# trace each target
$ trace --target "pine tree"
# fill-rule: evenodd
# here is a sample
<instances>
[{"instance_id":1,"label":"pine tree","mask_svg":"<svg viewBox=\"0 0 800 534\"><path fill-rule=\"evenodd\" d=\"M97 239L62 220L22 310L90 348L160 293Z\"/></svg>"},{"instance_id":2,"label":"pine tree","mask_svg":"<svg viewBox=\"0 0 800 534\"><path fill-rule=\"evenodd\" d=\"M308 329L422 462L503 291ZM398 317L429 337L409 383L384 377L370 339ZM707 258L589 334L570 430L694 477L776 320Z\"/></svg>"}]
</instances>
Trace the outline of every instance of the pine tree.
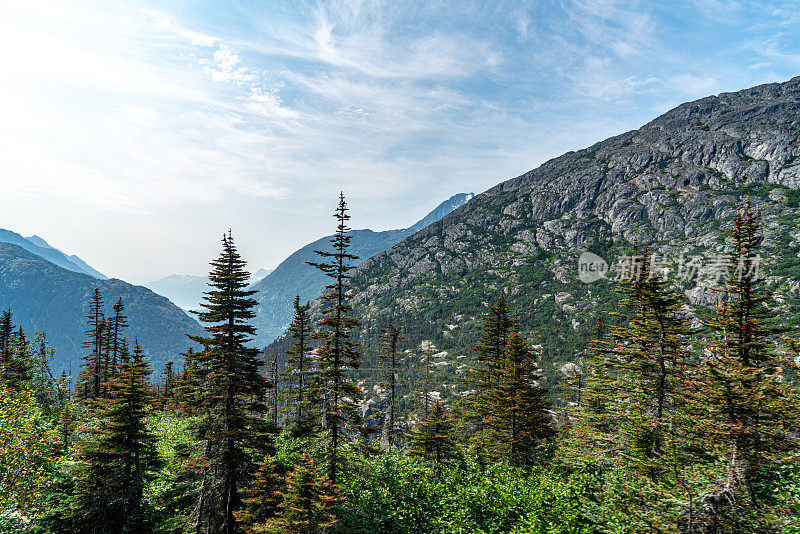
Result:
<instances>
[{"instance_id":1,"label":"pine tree","mask_svg":"<svg viewBox=\"0 0 800 534\"><path fill-rule=\"evenodd\" d=\"M337 511L342 498L339 491L324 473L324 468L318 467L310 454L304 451L299 463L287 478L287 487L284 493L277 517L267 522L264 532L272 532L284 534L317 534L333 528L338 523Z\"/></svg>"},{"instance_id":2,"label":"pine tree","mask_svg":"<svg viewBox=\"0 0 800 534\"><path fill-rule=\"evenodd\" d=\"M286 391L285 397L287 404L292 412L292 432L297 437L307 437L313 434L319 425L319 410L314 398L310 398L307 390L314 380L306 375L311 369L309 356L311 329L309 311L310 307L309 302L301 306L299 295L294 300L294 314L292 322L288 330L292 342L291 346L286 352L286 378L291 384L291 388Z\"/></svg>"},{"instance_id":3,"label":"pine tree","mask_svg":"<svg viewBox=\"0 0 800 534\"><path fill-rule=\"evenodd\" d=\"M748 529L754 531L768 531L777 527L766 519L763 500L756 489L760 481L774 471L784 455L794 447L789 437L798 427L797 405L800 400L796 392L782 377L784 365L773 348L778 335L787 330L777 322L776 314L767 307L770 296L758 271L760 260L758 252L761 240L756 217L749 207L737 215L729 235L729 249L727 253L725 299L707 323L715 338L706 345L708 355L700 371L687 389L691 397L692 419L700 439L725 468L719 475L718 482L700 498L698 520L704 527L721 531Z\"/></svg>"},{"instance_id":4,"label":"pine tree","mask_svg":"<svg viewBox=\"0 0 800 534\"><path fill-rule=\"evenodd\" d=\"M414 431L411 436L411 447L409 452L413 455L420 456L434 462L434 472L438 477L441 473L441 468L454 457L455 448L452 436L452 427L441 403L437 401L430 413L429 417L420 423L419 428Z\"/></svg>"},{"instance_id":5,"label":"pine tree","mask_svg":"<svg viewBox=\"0 0 800 534\"><path fill-rule=\"evenodd\" d=\"M101 395L103 383L103 357L105 322L103 311L103 302L101 292L95 287L90 303L87 318L88 328L86 332L87 340L82 344L90 352L84 356L78 381L77 391L82 400L98 399Z\"/></svg>"},{"instance_id":6,"label":"pine tree","mask_svg":"<svg viewBox=\"0 0 800 534\"><path fill-rule=\"evenodd\" d=\"M276 516L279 507L282 502L285 483L284 476L277 472L274 458L266 455L249 488L244 492L243 505L241 509L235 513L237 520L246 534L263 534L270 532L266 523Z\"/></svg>"},{"instance_id":7,"label":"pine tree","mask_svg":"<svg viewBox=\"0 0 800 534\"><path fill-rule=\"evenodd\" d=\"M141 506L143 491L148 478L159 465L155 447L156 438L146 428L145 419L150 409L151 395L147 380L150 372L141 348L136 341L133 355L129 355L125 343L120 344L121 369L119 373L110 381L108 397L98 401L96 413L97 426L89 426L83 432L91 437L81 445L78 456L84 468L79 474L80 483L76 485L79 507L74 511L78 531L90 533L121 532L125 531L136 532L141 531Z\"/></svg>"},{"instance_id":8,"label":"pine tree","mask_svg":"<svg viewBox=\"0 0 800 534\"><path fill-rule=\"evenodd\" d=\"M391 323L382 329L380 337L383 348L381 355L386 376L385 381L385 386L389 388L388 411L385 440L390 449L395 443L395 439L397 432L396 425L397 421L396 416L396 393L397 379L400 361L397 347L401 332L398 327Z\"/></svg>"},{"instance_id":9,"label":"pine tree","mask_svg":"<svg viewBox=\"0 0 800 534\"><path fill-rule=\"evenodd\" d=\"M264 399L269 385L259 371L263 363L259 358L260 350L246 346L255 336L255 329L248 321L254 317L252 309L257 303L250 297L256 292L247 290L249 275L229 233L222 238L222 254L210 264L213 268L209 275L211 291L206 292L202 307L206 310L196 312L201 322L205 323L206 337L191 337L205 348L193 356L194 363L204 374L203 390L194 393L201 397L202 412L199 436L206 444L201 463L203 467L202 478L194 519L196 532L221 532L233 534L237 529L234 513L241 505L241 488L247 481L250 475L247 450L267 448L266 424L260 416L265 413Z\"/></svg>"},{"instance_id":10,"label":"pine tree","mask_svg":"<svg viewBox=\"0 0 800 534\"><path fill-rule=\"evenodd\" d=\"M318 324L321 329L312 336L323 341L317 352L325 401L325 418L330 437L328 460L328 472L331 483L336 484L341 457L340 449L343 432L348 423L356 431L360 421L357 403L363 395L357 384L345 375L345 366L356 369L361 365L358 344L351 340L351 331L361 323L351 315L349 274L353 267L350 262L359 258L347 252L351 244L347 222L350 218L343 194L340 194L339 204L334 216L338 223L336 232L331 240L335 252L314 251L327 261L316 263L308 263L332 279L322 297L324 303L322 311L323 317Z\"/></svg>"},{"instance_id":11,"label":"pine tree","mask_svg":"<svg viewBox=\"0 0 800 534\"><path fill-rule=\"evenodd\" d=\"M522 467L530 467L544 444L555 437L555 430L550 411L551 406L546 397L546 392L540 385L542 375L535 361L536 355L526 346L524 337L514 327L504 350L505 358L498 380L489 390L485 396L486 408L486 423L493 439L495 454L500 458L508 458L511 464Z\"/></svg>"}]
</instances>

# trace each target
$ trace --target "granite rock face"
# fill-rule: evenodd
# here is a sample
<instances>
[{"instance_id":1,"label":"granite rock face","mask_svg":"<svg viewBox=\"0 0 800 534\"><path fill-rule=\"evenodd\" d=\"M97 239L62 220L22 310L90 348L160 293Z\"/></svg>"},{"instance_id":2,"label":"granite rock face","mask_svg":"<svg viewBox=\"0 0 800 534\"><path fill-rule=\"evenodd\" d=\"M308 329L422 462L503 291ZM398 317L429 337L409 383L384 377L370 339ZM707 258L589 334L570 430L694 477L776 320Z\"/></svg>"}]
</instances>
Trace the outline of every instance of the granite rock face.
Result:
<instances>
[{"instance_id":1,"label":"granite rock face","mask_svg":"<svg viewBox=\"0 0 800 534\"><path fill-rule=\"evenodd\" d=\"M742 91L707 97L675 108L637 130L618 135L577 152L569 152L481 194L437 222L361 264L353 277L355 311L370 320L401 313L413 314L440 307L443 321L458 324L453 315L480 313L478 308L460 311L445 304L458 301L481 284L487 297L502 290L520 302L534 302L546 293L559 293L558 284L572 284L577 278L576 259L581 252L590 249L602 255L618 254L632 243L648 243L667 258L699 256L707 262L724 249L725 227L746 200L761 215L766 254L797 259L797 190L800 186L800 76L784 83L767 84ZM719 296L706 288L708 282L683 287L691 304L701 306L715 303ZM586 322L576 315L596 313L591 287L564 288L582 302L572 322ZM546 268L548 276L532 285L521 273L526 269Z\"/></svg>"}]
</instances>

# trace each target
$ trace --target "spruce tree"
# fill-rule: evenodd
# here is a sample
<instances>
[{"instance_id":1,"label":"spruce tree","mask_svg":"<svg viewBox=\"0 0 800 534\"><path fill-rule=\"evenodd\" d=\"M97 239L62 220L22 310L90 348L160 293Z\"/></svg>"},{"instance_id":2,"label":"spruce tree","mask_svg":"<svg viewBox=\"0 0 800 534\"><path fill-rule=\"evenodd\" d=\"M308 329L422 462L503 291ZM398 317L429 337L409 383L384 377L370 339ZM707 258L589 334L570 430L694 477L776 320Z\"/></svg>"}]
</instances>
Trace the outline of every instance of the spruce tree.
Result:
<instances>
[{"instance_id":1,"label":"spruce tree","mask_svg":"<svg viewBox=\"0 0 800 534\"><path fill-rule=\"evenodd\" d=\"M309 303L301 305L299 294L294 301L294 316L288 330L291 340L291 346L286 352L286 379L291 384L291 388L287 390L284 397L291 412L291 422L293 434L298 437L306 437L312 434L319 425L318 407L315 399L310 398L308 390L314 379L306 375L311 369L309 356L310 348L311 324L309 312L310 307Z\"/></svg>"},{"instance_id":2,"label":"spruce tree","mask_svg":"<svg viewBox=\"0 0 800 534\"><path fill-rule=\"evenodd\" d=\"M176 374L173 368L175 364L171 361L166 362L163 374L163 390L160 397L161 410L173 411L176 407L176 383L177 381Z\"/></svg>"},{"instance_id":3,"label":"spruce tree","mask_svg":"<svg viewBox=\"0 0 800 534\"><path fill-rule=\"evenodd\" d=\"M555 436L555 429L550 410L551 406L546 397L546 390L540 386L542 375L535 361L536 354L528 348L522 335L514 328L504 350L505 358L498 380L489 390L485 396L487 418L485 420L494 442L494 452L500 458L508 458L511 464L522 467L531 466L541 450L543 445Z\"/></svg>"},{"instance_id":4,"label":"spruce tree","mask_svg":"<svg viewBox=\"0 0 800 534\"><path fill-rule=\"evenodd\" d=\"M796 390L784 380L782 371L786 366L775 350L776 337L787 330L778 322L776 313L767 307L770 295L759 272L759 249L761 240L756 216L749 207L738 213L729 234L726 270L725 300L706 324L715 337L706 345L708 356L687 389L690 394L694 428L705 447L724 467L716 483L700 499L698 520L705 528L723 530L769 531L778 527L768 522L764 507L766 498L757 491L759 484L773 473L787 452L794 448L791 437L799 425L796 407L800 401Z\"/></svg>"},{"instance_id":5,"label":"spruce tree","mask_svg":"<svg viewBox=\"0 0 800 534\"><path fill-rule=\"evenodd\" d=\"M255 329L248 321L254 317L253 309L257 302L250 297L256 292L247 290L249 275L229 233L222 238L222 252L217 260L210 262L213 268L209 274L210 290L204 294L203 311L196 312L201 322L205 323L206 337L191 337L205 348L193 356L194 364L204 374L203 390L194 393L200 397L202 408L199 438L205 442L205 450L200 464L204 466L194 518L194 530L199 533L221 532L231 534L237 531L234 513L241 505L241 488L251 476L248 450L259 450L267 447L266 424L261 417L265 412L264 399L269 385L259 371L263 363L259 358L260 350L247 346L255 334Z\"/></svg>"},{"instance_id":6,"label":"spruce tree","mask_svg":"<svg viewBox=\"0 0 800 534\"><path fill-rule=\"evenodd\" d=\"M90 438L81 444L78 457L83 467L79 474L80 483L76 485L78 506L73 512L78 531L89 533L124 532L138 532L143 530L141 506L143 492L147 479L159 465L155 447L156 438L146 429L145 420L150 410L151 394L148 383L150 368L144 360L143 351L136 341L133 355L129 355L125 342L120 344L121 371L110 380L108 396L98 402L95 419L97 424L89 426L83 431Z\"/></svg>"},{"instance_id":7,"label":"spruce tree","mask_svg":"<svg viewBox=\"0 0 800 534\"><path fill-rule=\"evenodd\" d=\"M235 515L243 530L247 534L263 534L270 532L267 523L275 517L283 500L283 492L285 488L284 476L277 471L274 459L270 456L265 456L263 461L250 486L244 493L243 506Z\"/></svg>"},{"instance_id":8,"label":"spruce tree","mask_svg":"<svg viewBox=\"0 0 800 534\"><path fill-rule=\"evenodd\" d=\"M267 522L265 532L272 532L284 534L316 534L330 531L338 522L337 511L342 498L339 491L326 475L323 467L318 467L312 456L304 451L299 463L286 479L287 486L280 503L278 516Z\"/></svg>"},{"instance_id":9,"label":"spruce tree","mask_svg":"<svg viewBox=\"0 0 800 534\"><path fill-rule=\"evenodd\" d=\"M430 412L429 417L421 422L416 430L412 432L410 454L424 457L434 463L434 473L439 477L442 467L454 457L455 447L452 435L452 427L441 403L437 401Z\"/></svg>"},{"instance_id":10,"label":"spruce tree","mask_svg":"<svg viewBox=\"0 0 800 534\"><path fill-rule=\"evenodd\" d=\"M388 403L388 409L385 440L390 449L395 443L395 439L397 431L396 426L397 422L396 415L396 393L397 379L400 363L398 349L398 343L400 339L400 329L391 323L382 329L380 337L383 349L380 355L383 361L383 367L385 370L385 379L384 386L389 388Z\"/></svg>"},{"instance_id":11,"label":"spruce tree","mask_svg":"<svg viewBox=\"0 0 800 534\"><path fill-rule=\"evenodd\" d=\"M592 341L587 364L586 385L581 407L576 411L561 443L560 458L568 465L590 458L594 468L606 471L615 488L610 498L616 507L623 511L635 530L676 532L678 518L688 510L686 502L700 481L696 480L687 486L687 475L691 470L688 452L693 445L688 438L688 422L686 418L687 380L693 373L691 338L697 332L690 325L681 297L653 267L652 257L646 247L632 251L631 260L636 262L636 272L617 281L617 291L622 295L619 312L612 313L618 322Z\"/></svg>"},{"instance_id":12,"label":"spruce tree","mask_svg":"<svg viewBox=\"0 0 800 534\"><path fill-rule=\"evenodd\" d=\"M487 409L486 396L491 388L499 382L504 360L504 351L513 327L513 322L509 314L508 303L502 294L495 305L488 305L489 313L484 322L481 336L476 346L465 377L462 381L470 389L472 394L463 398L459 407L462 414L460 432L466 440L475 444L482 449L491 449L491 439L487 436L485 420L490 415Z\"/></svg>"},{"instance_id":13,"label":"spruce tree","mask_svg":"<svg viewBox=\"0 0 800 534\"><path fill-rule=\"evenodd\" d=\"M118 361L121 341L124 333L124 329L128 326L127 317L124 313L125 306L121 296L112 307L114 314L109 318L108 325L108 349L110 353L109 371L112 375L117 372Z\"/></svg>"},{"instance_id":14,"label":"spruce tree","mask_svg":"<svg viewBox=\"0 0 800 534\"><path fill-rule=\"evenodd\" d=\"M90 301L87 322L88 329L86 331L87 339L82 345L90 352L84 356L78 381L77 390L81 399L85 400L96 399L101 395L103 383L103 356L105 325L103 310L103 299L99 289L95 288Z\"/></svg>"},{"instance_id":15,"label":"spruce tree","mask_svg":"<svg viewBox=\"0 0 800 534\"><path fill-rule=\"evenodd\" d=\"M361 363L357 344L351 338L352 330L361 323L351 315L350 271L354 268L350 262L359 258L348 252L350 245L349 227L346 222L350 219L343 194L340 194L339 203L333 216L338 222L336 232L331 240L334 252L314 251L326 261L308 263L332 279L323 294L323 318L317 323L320 328L312 337L323 341L317 352L318 361L321 368L321 380L325 402L325 421L330 434L328 458L328 473L331 483L336 484L341 461L341 442L345 428L349 425L355 431L360 424L358 403L362 395L358 385L346 375L346 367L357 369Z\"/></svg>"},{"instance_id":16,"label":"spruce tree","mask_svg":"<svg viewBox=\"0 0 800 534\"><path fill-rule=\"evenodd\" d=\"M12 336L15 328L12 321L12 313L10 309L3 312L0 316L0 357L4 363L10 360L10 353Z\"/></svg>"},{"instance_id":17,"label":"spruce tree","mask_svg":"<svg viewBox=\"0 0 800 534\"><path fill-rule=\"evenodd\" d=\"M420 375L419 385L416 397L417 410L422 419L426 419L430 416L432 401L432 394L431 390L432 386L432 358L436 351L436 347L430 340L423 340L420 345L420 349L422 353L420 362L422 367Z\"/></svg>"},{"instance_id":18,"label":"spruce tree","mask_svg":"<svg viewBox=\"0 0 800 534\"><path fill-rule=\"evenodd\" d=\"M33 378L33 356L31 348L21 327L19 327L17 331L12 333L6 347L7 356L4 360L0 368L2 377L12 389L19 390Z\"/></svg>"},{"instance_id":19,"label":"spruce tree","mask_svg":"<svg viewBox=\"0 0 800 534\"><path fill-rule=\"evenodd\" d=\"M643 472L654 481L663 475L665 464L663 456L669 452L668 441L680 422L677 417L684 402L684 390L691 357L690 337L696 332L689 325L682 298L661 275L652 269L651 256L647 247L635 252L634 257L641 261L641 271L638 277L622 280L618 285L618 290L622 295L621 306L625 311L611 314L623 320L621 326L612 326L606 340L600 343L600 350L609 357L604 361L610 375L614 376L615 402L613 406L622 422L622 431L626 440L623 458Z\"/></svg>"}]
</instances>

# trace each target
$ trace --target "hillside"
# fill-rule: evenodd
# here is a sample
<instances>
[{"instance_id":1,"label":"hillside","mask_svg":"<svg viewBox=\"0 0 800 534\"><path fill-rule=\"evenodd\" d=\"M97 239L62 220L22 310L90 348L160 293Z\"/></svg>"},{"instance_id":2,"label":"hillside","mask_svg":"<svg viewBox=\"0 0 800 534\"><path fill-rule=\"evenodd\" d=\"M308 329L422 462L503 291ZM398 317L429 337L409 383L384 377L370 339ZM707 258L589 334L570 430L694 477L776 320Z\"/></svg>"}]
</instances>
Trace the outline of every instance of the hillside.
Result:
<instances>
[{"instance_id":1,"label":"hillside","mask_svg":"<svg viewBox=\"0 0 800 534\"><path fill-rule=\"evenodd\" d=\"M257 343L265 345L273 341L284 332L292 318L292 304L297 294L303 302L313 299L323 291L328 279L317 270L307 265L307 261L319 261L315 250L332 251L330 243L331 236L326 236L307 245L292 254L271 273L250 288L259 292L255 297L258 301L254 323L258 330ZM359 261L363 261L380 252L387 250L404 239L446 215L472 198L472 194L460 193L443 202L422 219L408 228L376 232L367 229L351 231L351 253L359 257Z\"/></svg>"},{"instance_id":2,"label":"hillside","mask_svg":"<svg viewBox=\"0 0 800 534\"><path fill-rule=\"evenodd\" d=\"M204 292L209 290L208 284L209 280L207 276L171 274L155 281L148 282L143 285L160 295L166 297L181 308L187 311L200 309L200 304L204 297ZM260 281L273 270L261 268L251 275L250 283L254 284Z\"/></svg>"},{"instance_id":3,"label":"hillside","mask_svg":"<svg viewBox=\"0 0 800 534\"><path fill-rule=\"evenodd\" d=\"M492 303L504 292L515 307L526 333L543 347L542 362L552 381L557 364L574 359L583 348L600 311L613 311L616 297L605 279L587 285L578 280L577 259L583 251L592 251L612 265L634 243L650 243L670 269L669 278L682 286L695 314L720 297L712 290L714 258L723 248L724 229L735 212L747 199L762 218L766 270L772 286L786 296L778 301L786 318L797 318L800 283L800 232L797 227L800 210L800 76L782 84L768 84L738 92L712 96L681 105L640 128L546 162L538 168L496 186L392 248L361 263L353 277L355 313L367 324L362 339L367 356L374 354L378 328L390 318L403 326L407 347L414 348L423 339L431 339L441 351L436 369L444 393L460 389L453 379L474 344L487 301ZM685 262L693 258L702 266L700 280L682 281L675 276L682 253Z\"/></svg>"},{"instance_id":4,"label":"hillside","mask_svg":"<svg viewBox=\"0 0 800 534\"><path fill-rule=\"evenodd\" d=\"M86 274L98 279L107 279L107 277L87 264L76 255L67 255L61 251L53 247L40 237L35 235L25 238L14 232L0 228L0 243L8 243L17 245L30 252L58 266L71 271Z\"/></svg>"},{"instance_id":5,"label":"hillside","mask_svg":"<svg viewBox=\"0 0 800 534\"><path fill-rule=\"evenodd\" d=\"M21 327L32 338L34 331L45 331L49 341L57 350L52 367L55 374L71 367L74 375L78 371L83 351L80 344L84 341L85 319L90 297L95 288L99 288L106 304L106 313L111 313L111 307L120 296L125 304L130 326L125 334L128 340L138 339L148 355L153 366L159 372L167 360L179 361L179 352L183 352L191 345L185 334L198 334L201 330L200 325L167 299L144 287L132 285L117 279L98 280L86 274L76 273L58 266L14 244L0 243L0 310L12 309L15 324Z\"/></svg>"}]
</instances>

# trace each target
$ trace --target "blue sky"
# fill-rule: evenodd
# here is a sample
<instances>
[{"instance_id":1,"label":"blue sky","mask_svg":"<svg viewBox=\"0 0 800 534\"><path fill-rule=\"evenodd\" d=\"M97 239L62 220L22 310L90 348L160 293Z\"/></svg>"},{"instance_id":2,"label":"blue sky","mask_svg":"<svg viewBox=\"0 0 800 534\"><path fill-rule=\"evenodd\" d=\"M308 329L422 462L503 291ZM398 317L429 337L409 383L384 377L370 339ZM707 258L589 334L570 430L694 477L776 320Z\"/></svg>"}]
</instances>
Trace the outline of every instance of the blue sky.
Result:
<instances>
[{"instance_id":1,"label":"blue sky","mask_svg":"<svg viewBox=\"0 0 800 534\"><path fill-rule=\"evenodd\" d=\"M665 2L562 1L512 2L428 1L254 2L134 1L54 2L30 0L1 8L0 29L2 81L0 93L0 226L28 235L35 233L110 275L141 282L173 273L201 274L218 251L220 234L230 227L252 269L272 267L297 248L333 230L331 215L339 189L348 197L355 227L382 229L408 226L454 192L479 192L541 164L545 160L639 126L681 102L800 75L800 2L729 1Z\"/></svg>"}]
</instances>

